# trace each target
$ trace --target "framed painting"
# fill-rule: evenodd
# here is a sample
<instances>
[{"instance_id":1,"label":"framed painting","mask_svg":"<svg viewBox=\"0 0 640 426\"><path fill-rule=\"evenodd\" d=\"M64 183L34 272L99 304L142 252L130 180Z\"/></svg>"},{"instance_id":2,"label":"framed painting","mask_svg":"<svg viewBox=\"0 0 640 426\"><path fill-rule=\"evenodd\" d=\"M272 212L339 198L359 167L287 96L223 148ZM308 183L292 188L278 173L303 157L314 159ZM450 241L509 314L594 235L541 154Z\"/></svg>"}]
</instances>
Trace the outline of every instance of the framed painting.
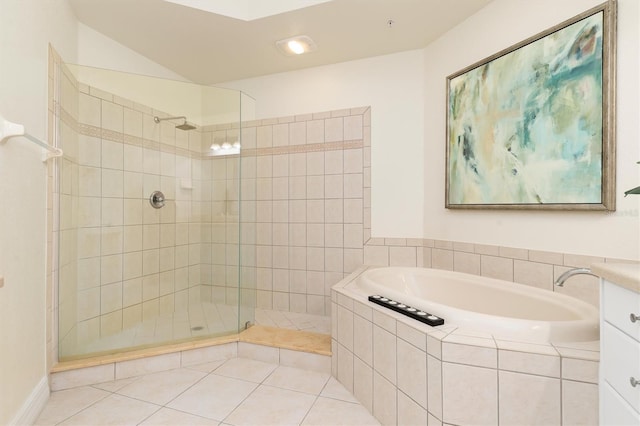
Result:
<instances>
[{"instance_id":1,"label":"framed painting","mask_svg":"<svg viewBox=\"0 0 640 426\"><path fill-rule=\"evenodd\" d=\"M615 0L609 1L447 77L446 168L445 208L486 209L615 210L615 29L616 19Z\"/></svg>"}]
</instances>

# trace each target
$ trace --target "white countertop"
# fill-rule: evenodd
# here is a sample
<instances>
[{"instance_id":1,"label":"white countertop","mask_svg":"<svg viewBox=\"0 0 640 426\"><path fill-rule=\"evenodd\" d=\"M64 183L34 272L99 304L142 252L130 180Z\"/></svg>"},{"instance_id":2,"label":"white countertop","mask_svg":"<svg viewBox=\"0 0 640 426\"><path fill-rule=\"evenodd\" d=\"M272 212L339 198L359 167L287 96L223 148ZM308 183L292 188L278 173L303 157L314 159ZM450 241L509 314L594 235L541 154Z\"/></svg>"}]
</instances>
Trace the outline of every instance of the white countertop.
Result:
<instances>
[{"instance_id":1,"label":"white countertop","mask_svg":"<svg viewBox=\"0 0 640 426\"><path fill-rule=\"evenodd\" d=\"M596 263L591 265L592 272L608 281L633 291L640 293L640 263Z\"/></svg>"}]
</instances>

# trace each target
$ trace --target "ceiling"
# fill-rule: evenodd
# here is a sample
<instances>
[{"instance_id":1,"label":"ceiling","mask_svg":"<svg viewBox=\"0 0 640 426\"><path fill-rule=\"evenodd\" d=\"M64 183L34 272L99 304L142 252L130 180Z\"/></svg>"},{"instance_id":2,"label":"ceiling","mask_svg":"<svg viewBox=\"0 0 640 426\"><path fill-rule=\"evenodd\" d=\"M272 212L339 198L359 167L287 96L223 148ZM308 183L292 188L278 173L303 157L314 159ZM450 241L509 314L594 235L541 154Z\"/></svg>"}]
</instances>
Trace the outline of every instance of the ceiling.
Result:
<instances>
[{"instance_id":1,"label":"ceiling","mask_svg":"<svg viewBox=\"0 0 640 426\"><path fill-rule=\"evenodd\" d=\"M69 0L80 22L184 77L198 84L212 84L323 65L422 48L490 2L492 0L335 0L252 20L237 19L203 10L161 0ZM311 37L317 45L317 51L299 56L285 56L275 46L275 41L303 34ZM207 0L211 3L222 0Z\"/></svg>"}]
</instances>

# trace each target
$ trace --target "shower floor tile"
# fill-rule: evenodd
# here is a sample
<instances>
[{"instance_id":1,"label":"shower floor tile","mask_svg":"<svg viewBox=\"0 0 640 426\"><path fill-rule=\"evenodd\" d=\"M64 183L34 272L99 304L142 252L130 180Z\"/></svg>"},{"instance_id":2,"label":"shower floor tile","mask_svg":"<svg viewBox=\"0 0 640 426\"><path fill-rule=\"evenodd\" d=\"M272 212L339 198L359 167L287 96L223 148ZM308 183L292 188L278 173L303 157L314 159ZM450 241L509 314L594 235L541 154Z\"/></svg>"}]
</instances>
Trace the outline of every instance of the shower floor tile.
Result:
<instances>
[{"instance_id":1,"label":"shower floor tile","mask_svg":"<svg viewBox=\"0 0 640 426\"><path fill-rule=\"evenodd\" d=\"M111 382L54 392L35 425L86 424L150 425L154 424L225 425L306 425L376 425L380 424L342 385L329 375L306 370L264 363L242 358L232 358L216 366L211 363L172 370L168 372L149 374L127 380L125 386L123 381ZM230 378L229 371L263 371L258 375L253 374L249 381L234 372ZM312 384L305 383L305 378L312 378Z\"/></svg>"},{"instance_id":2,"label":"shower floor tile","mask_svg":"<svg viewBox=\"0 0 640 426\"><path fill-rule=\"evenodd\" d=\"M213 337L231 334L237 332L238 314L237 306L233 306L203 302L192 307L187 311L181 311L152 318L116 333L105 336L96 335L86 335L74 328L60 342L60 359L64 358L92 354L101 354L123 349L129 349L144 346L165 344L189 339L195 337ZM255 309L255 324L287 329L306 331L329 335L331 331L331 319L327 316L262 309Z\"/></svg>"}]
</instances>

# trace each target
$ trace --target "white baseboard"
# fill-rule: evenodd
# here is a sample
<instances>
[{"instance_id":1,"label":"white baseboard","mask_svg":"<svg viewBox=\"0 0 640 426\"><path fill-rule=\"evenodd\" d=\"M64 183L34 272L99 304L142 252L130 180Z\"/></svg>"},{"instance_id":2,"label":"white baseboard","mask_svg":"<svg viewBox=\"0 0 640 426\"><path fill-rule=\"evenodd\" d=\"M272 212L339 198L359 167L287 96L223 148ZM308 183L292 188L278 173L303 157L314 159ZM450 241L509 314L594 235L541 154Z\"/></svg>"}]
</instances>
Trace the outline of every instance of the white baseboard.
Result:
<instances>
[{"instance_id":1,"label":"white baseboard","mask_svg":"<svg viewBox=\"0 0 640 426\"><path fill-rule=\"evenodd\" d=\"M12 425L33 425L48 401L50 393L47 376L44 376L32 391L28 398L27 398L14 418L10 423Z\"/></svg>"}]
</instances>

